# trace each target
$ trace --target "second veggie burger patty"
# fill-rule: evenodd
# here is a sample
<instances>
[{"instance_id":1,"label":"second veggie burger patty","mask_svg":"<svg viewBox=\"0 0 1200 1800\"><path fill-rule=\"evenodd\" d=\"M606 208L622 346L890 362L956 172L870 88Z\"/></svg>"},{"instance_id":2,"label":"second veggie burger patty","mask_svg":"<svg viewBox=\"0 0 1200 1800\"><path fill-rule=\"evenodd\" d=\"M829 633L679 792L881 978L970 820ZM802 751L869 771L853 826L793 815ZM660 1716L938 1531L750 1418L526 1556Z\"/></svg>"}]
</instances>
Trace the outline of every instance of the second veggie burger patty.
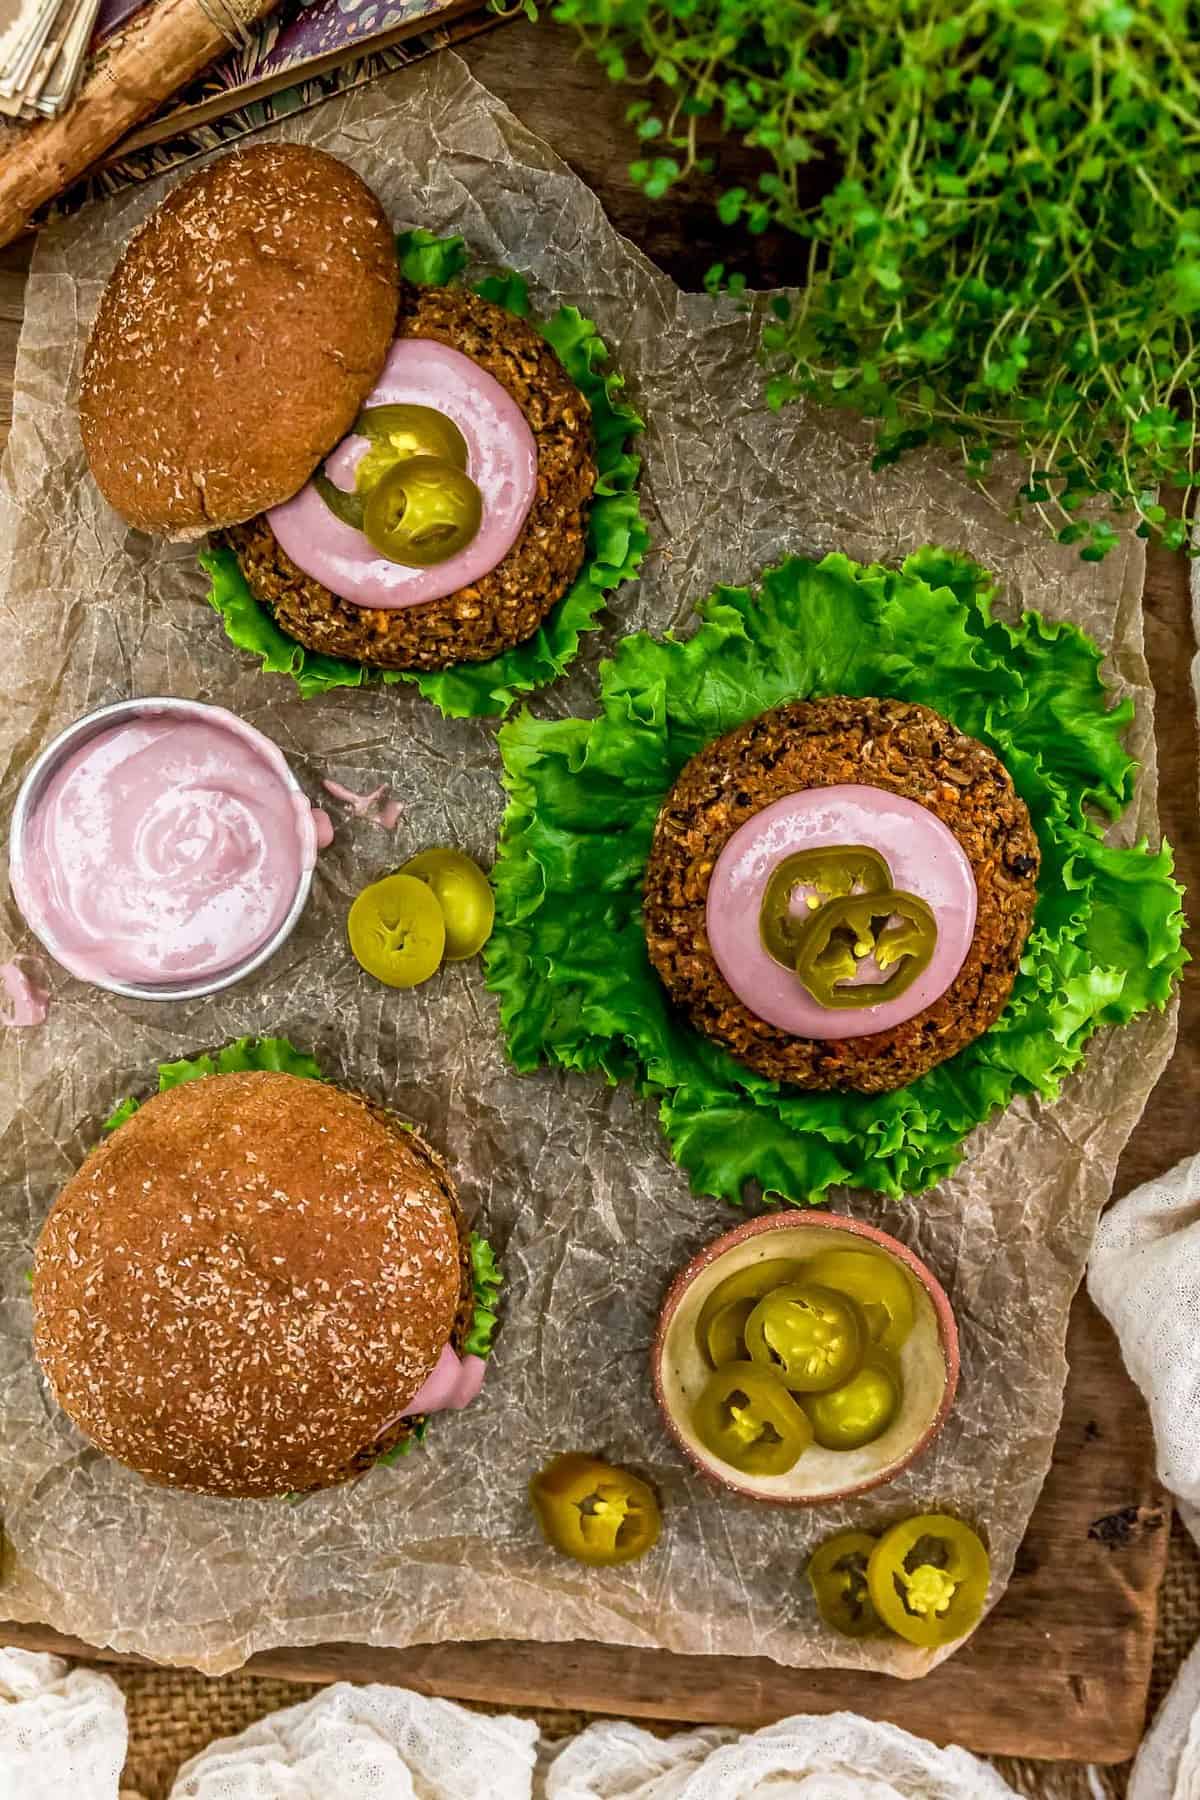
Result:
<instances>
[{"instance_id":1,"label":"second veggie burger patty","mask_svg":"<svg viewBox=\"0 0 1200 1800\"><path fill-rule=\"evenodd\" d=\"M268 607L280 628L308 649L388 669L440 670L461 662L485 661L530 638L573 581L584 558L588 506L596 478L589 408L549 345L528 322L469 292L446 288L418 289L403 283L395 336L438 341L471 359L497 380L521 409L538 449L536 497L517 539L498 565L477 581L441 599L387 610L367 608L339 598L297 566L280 545L264 513L226 532L255 598Z\"/></svg>"},{"instance_id":2,"label":"second veggie burger patty","mask_svg":"<svg viewBox=\"0 0 1200 1800\"><path fill-rule=\"evenodd\" d=\"M671 998L701 1031L759 1074L805 1088L886 1091L906 1085L977 1038L995 1021L1007 1000L1033 920L1040 850L1026 809L997 756L926 707L890 699L837 697L782 705L747 722L705 747L686 764L659 813L645 879L644 920L649 955ZM776 803L795 798L810 806L813 847L792 858L795 913L785 921L796 949L796 972L771 961L767 972L820 1021L820 1035L788 1031L750 1008L725 976L744 986L726 958L724 974L711 943L710 891L719 860L734 834ZM879 995L906 957L925 968L939 930L948 941L956 929L962 940L948 985L915 1015L876 1031L861 972L880 978ZM747 961L765 957L759 930L762 869L794 847L767 818L762 839L743 854L738 841L717 880L730 894ZM961 864L961 880L974 885L973 918L941 916L919 897L925 849L914 858L913 830L938 837L930 860ZM863 848L862 804L839 832L837 810L846 795L878 799L881 813L906 809L907 829L889 817L873 850ZM905 860L919 873L885 891L886 858ZM756 856L760 885L736 888ZM872 906L871 884L880 889L880 903Z\"/></svg>"}]
</instances>

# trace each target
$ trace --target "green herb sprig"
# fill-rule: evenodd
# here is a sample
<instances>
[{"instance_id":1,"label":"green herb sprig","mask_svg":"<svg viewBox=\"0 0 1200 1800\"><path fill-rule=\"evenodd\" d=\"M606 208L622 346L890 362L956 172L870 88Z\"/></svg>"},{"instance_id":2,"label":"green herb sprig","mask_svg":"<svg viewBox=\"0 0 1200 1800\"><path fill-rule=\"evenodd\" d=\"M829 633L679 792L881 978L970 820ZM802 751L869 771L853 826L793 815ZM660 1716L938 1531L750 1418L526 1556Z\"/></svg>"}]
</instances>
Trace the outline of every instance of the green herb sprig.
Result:
<instances>
[{"instance_id":1,"label":"green herb sprig","mask_svg":"<svg viewBox=\"0 0 1200 1800\"><path fill-rule=\"evenodd\" d=\"M762 334L770 400L777 408L803 397L875 420L877 467L928 444L952 447L981 484L1006 451L1022 459L1013 510L1033 509L1058 540L1099 561L1127 526L1174 549L1186 545L1196 492L1196 430L1187 397L1199 373L1194 321L1200 308L1200 5L1175 0L672 0L554 0L552 17L576 29L612 79L644 88L627 110L646 149L630 170L648 197L660 198L696 169L712 169L704 147L715 126L764 157L756 184L726 188L716 203L721 220L754 234L779 226L798 234L795 304L779 301ZM1182 517L1168 517L1157 490L1170 483L1186 489ZM709 284L744 288L744 279L717 266Z\"/></svg>"}]
</instances>

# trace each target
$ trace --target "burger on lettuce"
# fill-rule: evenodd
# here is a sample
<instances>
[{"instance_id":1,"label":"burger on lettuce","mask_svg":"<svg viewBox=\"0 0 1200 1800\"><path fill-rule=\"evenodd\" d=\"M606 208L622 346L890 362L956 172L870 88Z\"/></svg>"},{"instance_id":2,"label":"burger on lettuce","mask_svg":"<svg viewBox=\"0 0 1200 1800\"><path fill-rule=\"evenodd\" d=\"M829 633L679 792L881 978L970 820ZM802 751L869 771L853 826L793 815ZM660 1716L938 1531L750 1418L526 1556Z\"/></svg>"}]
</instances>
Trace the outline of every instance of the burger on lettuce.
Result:
<instances>
[{"instance_id":1,"label":"burger on lettuce","mask_svg":"<svg viewBox=\"0 0 1200 1800\"><path fill-rule=\"evenodd\" d=\"M397 238L377 196L339 159L301 145L269 144L230 152L180 182L128 243L103 294L85 352L79 405L83 445L95 480L108 502L136 529L174 539L213 538L203 559L212 579L211 599L234 642L297 680L304 694L361 682L369 670L413 678L448 713L490 712L561 672L613 588L636 568L646 540L634 491L639 464L627 445L642 423L623 401L595 326L571 306L538 323L522 279L512 276L466 285L463 241L409 230Z\"/></svg>"},{"instance_id":2,"label":"burger on lettuce","mask_svg":"<svg viewBox=\"0 0 1200 1800\"><path fill-rule=\"evenodd\" d=\"M416 1132L370 1100L327 1083L282 1040L265 1040L162 1071L164 1092L119 1110L119 1121L60 1192L39 1237L32 1279L35 1351L60 1407L104 1451L155 1483L225 1497L301 1495L345 1482L412 1445L434 1413L477 1403L495 1323L500 1276L487 1243L468 1231L447 1166Z\"/></svg>"}]
</instances>

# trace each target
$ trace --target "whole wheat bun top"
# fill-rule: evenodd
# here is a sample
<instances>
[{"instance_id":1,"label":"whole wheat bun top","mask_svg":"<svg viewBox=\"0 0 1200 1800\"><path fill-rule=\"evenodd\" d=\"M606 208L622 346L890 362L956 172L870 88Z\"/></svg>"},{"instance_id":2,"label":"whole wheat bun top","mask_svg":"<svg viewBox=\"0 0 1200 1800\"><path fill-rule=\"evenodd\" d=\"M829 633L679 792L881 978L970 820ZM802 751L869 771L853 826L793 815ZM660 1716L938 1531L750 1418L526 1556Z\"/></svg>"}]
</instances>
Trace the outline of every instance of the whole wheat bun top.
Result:
<instances>
[{"instance_id":1,"label":"whole wheat bun top","mask_svg":"<svg viewBox=\"0 0 1200 1800\"><path fill-rule=\"evenodd\" d=\"M320 459L345 435L383 365L393 336L399 293L398 261L390 225L377 199L349 166L322 152L299 145L273 144L233 151L181 182L130 240L105 290L85 352L79 406L83 446L100 492L131 525L159 535L184 539L245 520L299 491Z\"/></svg>"},{"instance_id":2,"label":"whole wheat bun top","mask_svg":"<svg viewBox=\"0 0 1200 1800\"><path fill-rule=\"evenodd\" d=\"M208 1077L155 1096L92 1152L61 1192L40 1235L33 1274L34 1348L62 1409L101 1449L156 1482L220 1495L266 1496L314 1488L345 1477L356 1453L377 1441L430 1374L450 1336L460 1299L461 1275L456 1205L446 1170L420 1139L334 1086L281 1073L255 1072Z\"/></svg>"}]
</instances>

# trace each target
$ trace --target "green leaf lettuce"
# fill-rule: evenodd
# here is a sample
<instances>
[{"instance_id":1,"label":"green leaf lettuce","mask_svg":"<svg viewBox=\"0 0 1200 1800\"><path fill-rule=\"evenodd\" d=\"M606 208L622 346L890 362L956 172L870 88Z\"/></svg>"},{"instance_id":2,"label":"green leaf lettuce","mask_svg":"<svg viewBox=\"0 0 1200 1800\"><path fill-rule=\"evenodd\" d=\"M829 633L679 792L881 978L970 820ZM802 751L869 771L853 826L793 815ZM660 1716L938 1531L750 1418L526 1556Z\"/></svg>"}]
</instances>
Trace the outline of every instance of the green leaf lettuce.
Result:
<instances>
[{"instance_id":1,"label":"green leaf lettuce","mask_svg":"<svg viewBox=\"0 0 1200 1800\"><path fill-rule=\"evenodd\" d=\"M629 445L645 424L620 396L624 380L607 368L608 351L594 323L572 307L563 307L549 321L533 321L590 405L599 476L589 510L585 559L573 584L529 640L483 663L463 663L437 673L381 672L384 682L411 681L448 717L469 717L507 713L518 697L554 681L577 655L580 633L597 628L607 593L635 574L649 542L636 491L640 460ZM239 648L259 657L264 670L291 675L304 699L340 686L360 687L372 672L365 665L308 650L279 629L268 610L256 601L230 548L207 549L199 560L211 579L209 602L220 615L228 637ZM402 274L416 285L445 285L461 276L467 250L461 237L442 239L420 230L401 233L397 240ZM475 291L521 317L532 317L527 285L519 275L511 273L482 281Z\"/></svg>"},{"instance_id":2,"label":"green leaf lettuce","mask_svg":"<svg viewBox=\"0 0 1200 1800\"><path fill-rule=\"evenodd\" d=\"M216 1053L158 1065L158 1092L164 1092L188 1082L214 1075L260 1070L283 1072L310 1079L323 1080L319 1066L314 1058L297 1050L286 1037L251 1038L247 1036L232 1042ZM139 1107L140 1101L131 1097L121 1102L103 1123L103 1130L110 1131L125 1123Z\"/></svg>"},{"instance_id":3,"label":"green leaf lettuce","mask_svg":"<svg viewBox=\"0 0 1200 1800\"><path fill-rule=\"evenodd\" d=\"M486 1358L490 1355L498 1322L498 1303L504 1278L491 1246L483 1236L472 1231L469 1241L475 1309L471 1330L464 1344L464 1353Z\"/></svg>"},{"instance_id":4,"label":"green leaf lettuce","mask_svg":"<svg viewBox=\"0 0 1200 1800\"><path fill-rule=\"evenodd\" d=\"M899 1194L927 1189L959 1165L967 1133L1021 1093L1055 1098L1094 1030L1166 1004L1182 963L1180 896L1169 851L1107 845L1096 817L1118 818L1133 792L1134 765L1121 743L1131 704L1109 705L1096 645L1077 628L1029 613L1012 625L993 616L991 579L965 557L927 548L894 571L832 555L818 563L793 557L765 573L759 589L717 588L692 638L627 636L602 671L600 716L594 720L514 718L499 733L509 800L494 879L499 907L486 962L514 1065L525 1072L543 1063L628 1081L655 1100L673 1153L697 1189L738 1203L748 1182L789 1201L816 1201L835 1183ZM775 1083L742 1066L673 1011L647 956L641 920L641 883L658 809L685 762L706 743L749 717L794 698L883 695L927 704L993 749L1007 767L1037 829L1043 859L1034 925L1008 1005L992 1028L958 1055L895 1093L807 1092Z\"/></svg>"}]
</instances>

